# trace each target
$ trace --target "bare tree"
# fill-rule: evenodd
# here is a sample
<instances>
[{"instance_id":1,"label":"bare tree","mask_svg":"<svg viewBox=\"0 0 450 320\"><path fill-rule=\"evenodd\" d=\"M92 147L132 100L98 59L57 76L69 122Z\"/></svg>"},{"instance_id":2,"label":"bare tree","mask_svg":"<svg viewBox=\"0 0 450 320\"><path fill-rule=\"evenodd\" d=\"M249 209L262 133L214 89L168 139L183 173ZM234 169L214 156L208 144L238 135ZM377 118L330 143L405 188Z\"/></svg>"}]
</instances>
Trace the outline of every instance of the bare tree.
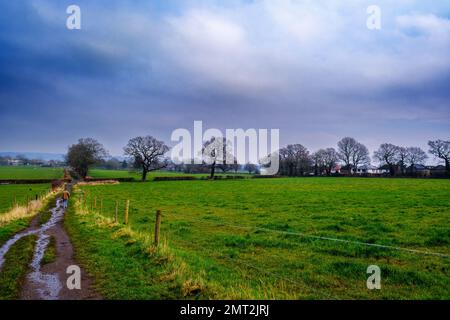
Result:
<instances>
[{"instance_id":1,"label":"bare tree","mask_svg":"<svg viewBox=\"0 0 450 320\"><path fill-rule=\"evenodd\" d=\"M402 147L398 147L398 161L402 175L404 175L406 171L406 166L408 154L408 148Z\"/></svg>"},{"instance_id":2,"label":"bare tree","mask_svg":"<svg viewBox=\"0 0 450 320\"><path fill-rule=\"evenodd\" d=\"M364 164L369 164L370 160L369 153L367 147L357 141L353 138L349 137L345 137L340 141L338 143L338 158L341 160L351 173L356 170L359 165Z\"/></svg>"},{"instance_id":3,"label":"bare tree","mask_svg":"<svg viewBox=\"0 0 450 320\"><path fill-rule=\"evenodd\" d=\"M148 172L159 170L167 166L167 162L164 160L163 156L169 151L169 147L163 142L158 140L151 136L147 136L143 137L137 137L129 140L128 144L124 148L124 154L134 157L135 165L142 170L142 181L145 181L147 176Z\"/></svg>"},{"instance_id":4,"label":"bare tree","mask_svg":"<svg viewBox=\"0 0 450 320\"><path fill-rule=\"evenodd\" d=\"M326 154L326 150L322 149L320 149L311 155L314 167L314 175L316 175L316 176L320 174L324 171L326 166L325 162Z\"/></svg>"},{"instance_id":5,"label":"bare tree","mask_svg":"<svg viewBox=\"0 0 450 320\"><path fill-rule=\"evenodd\" d=\"M233 165L235 159L231 154L231 149L230 145L224 137L220 138L212 137L209 141L205 142L202 151L204 163L210 167L210 179L214 179L216 168L220 168L224 172ZM233 158L233 162L228 164L227 159L230 159Z\"/></svg>"},{"instance_id":6,"label":"bare tree","mask_svg":"<svg viewBox=\"0 0 450 320\"><path fill-rule=\"evenodd\" d=\"M330 175L332 170L336 165L338 160L338 155L335 149L333 148L327 148L326 150L325 148L324 159L324 163L327 176L328 175Z\"/></svg>"},{"instance_id":7,"label":"bare tree","mask_svg":"<svg viewBox=\"0 0 450 320\"><path fill-rule=\"evenodd\" d=\"M339 160L341 160L351 173L352 169L352 159L356 149L356 145L359 143L353 138L349 137L344 138L338 142L338 154Z\"/></svg>"},{"instance_id":8,"label":"bare tree","mask_svg":"<svg viewBox=\"0 0 450 320\"><path fill-rule=\"evenodd\" d=\"M307 148L300 144L296 144L292 145L288 145L287 147L280 149L279 153L280 157L280 163L283 174L290 176L303 175L310 167L312 162Z\"/></svg>"},{"instance_id":9,"label":"bare tree","mask_svg":"<svg viewBox=\"0 0 450 320\"><path fill-rule=\"evenodd\" d=\"M407 150L406 163L410 166L411 170L411 172L414 172L414 166L418 164L424 164L426 160L428 157L427 155L421 148L417 147L410 147L405 150Z\"/></svg>"},{"instance_id":10,"label":"bare tree","mask_svg":"<svg viewBox=\"0 0 450 320\"><path fill-rule=\"evenodd\" d=\"M357 169L359 165L369 165L370 163L370 157L369 152L366 146L360 143L357 143L352 158L352 166L355 170Z\"/></svg>"},{"instance_id":11,"label":"bare tree","mask_svg":"<svg viewBox=\"0 0 450 320\"><path fill-rule=\"evenodd\" d=\"M430 148L429 152L438 158L444 160L447 173L450 173L450 141L436 140L434 141L429 141L428 144Z\"/></svg>"},{"instance_id":12,"label":"bare tree","mask_svg":"<svg viewBox=\"0 0 450 320\"><path fill-rule=\"evenodd\" d=\"M85 179L88 173L89 168L93 165L103 160L103 158L108 156L107 152L102 145L97 140L90 138L85 138L83 139L79 139L77 144L72 145L68 148L68 152L66 156L66 161L69 166L83 179Z\"/></svg>"},{"instance_id":13,"label":"bare tree","mask_svg":"<svg viewBox=\"0 0 450 320\"><path fill-rule=\"evenodd\" d=\"M399 147L392 144L386 143L381 145L380 145L379 149L374 153L374 158L380 162L389 166L390 174L392 177L395 173L395 164L398 162L399 158L398 156L399 152Z\"/></svg>"}]
</instances>

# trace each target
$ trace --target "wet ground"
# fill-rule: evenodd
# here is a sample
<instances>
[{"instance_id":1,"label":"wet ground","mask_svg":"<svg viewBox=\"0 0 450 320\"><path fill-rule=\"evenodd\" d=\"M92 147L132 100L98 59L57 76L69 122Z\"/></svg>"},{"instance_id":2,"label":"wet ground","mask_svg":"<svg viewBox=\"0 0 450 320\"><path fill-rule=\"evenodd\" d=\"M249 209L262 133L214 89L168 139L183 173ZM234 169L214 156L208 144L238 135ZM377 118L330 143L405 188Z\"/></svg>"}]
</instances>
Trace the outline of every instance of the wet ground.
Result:
<instances>
[{"instance_id":1,"label":"wet ground","mask_svg":"<svg viewBox=\"0 0 450 320\"><path fill-rule=\"evenodd\" d=\"M44 225L38 226L39 217L36 217L32 222L29 228L17 234L5 243L0 249L0 271L4 261L4 256L12 246L21 238L35 234L37 238L32 261L30 265L30 270L26 278L22 291L21 298L25 300L73 300L100 299L100 295L96 294L92 287L92 281L81 268L81 289L76 289L70 290L67 285L67 280L73 273L67 274L67 268L71 266L79 266L74 258L74 254L73 247L63 225L65 210L61 199L57 199L55 207L51 209L51 217ZM53 262L43 266L42 260L50 242L50 237L54 237L56 248L56 258Z\"/></svg>"}]
</instances>

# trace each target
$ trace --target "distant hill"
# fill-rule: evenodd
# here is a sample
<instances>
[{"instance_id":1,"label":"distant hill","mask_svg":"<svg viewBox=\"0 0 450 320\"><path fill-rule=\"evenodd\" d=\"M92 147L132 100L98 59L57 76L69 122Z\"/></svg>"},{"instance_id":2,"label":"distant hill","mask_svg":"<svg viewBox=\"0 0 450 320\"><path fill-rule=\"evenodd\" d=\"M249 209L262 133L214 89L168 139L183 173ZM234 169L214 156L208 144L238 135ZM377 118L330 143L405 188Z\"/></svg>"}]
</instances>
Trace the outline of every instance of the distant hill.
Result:
<instances>
[{"instance_id":1,"label":"distant hill","mask_svg":"<svg viewBox=\"0 0 450 320\"><path fill-rule=\"evenodd\" d=\"M4 156L15 157L18 155L24 155L26 158L31 159L38 159L46 161L53 160L59 161L63 161L64 160L64 156L63 154L51 153L28 152L0 152L0 156Z\"/></svg>"}]
</instances>

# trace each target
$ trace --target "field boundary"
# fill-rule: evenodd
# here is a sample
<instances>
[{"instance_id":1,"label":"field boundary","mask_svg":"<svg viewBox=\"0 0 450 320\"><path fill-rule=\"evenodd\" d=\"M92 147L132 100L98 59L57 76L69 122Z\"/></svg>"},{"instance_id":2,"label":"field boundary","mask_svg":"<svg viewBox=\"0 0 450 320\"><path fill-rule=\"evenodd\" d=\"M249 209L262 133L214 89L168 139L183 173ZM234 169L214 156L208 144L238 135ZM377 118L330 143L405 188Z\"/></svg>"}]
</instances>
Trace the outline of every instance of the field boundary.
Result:
<instances>
[{"instance_id":1,"label":"field boundary","mask_svg":"<svg viewBox=\"0 0 450 320\"><path fill-rule=\"evenodd\" d=\"M388 250L392 250L405 252L413 254L417 254L429 256L435 256L448 259L450 256L447 254L425 250L408 248L392 245L386 245L362 241L344 239L303 233L301 232L279 230L255 226L236 225L225 222L215 222L197 219L186 219L182 221L191 222L205 223L210 225L214 225L218 227L223 226L239 229L256 230L300 237L318 240L328 241L370 247ZM97 198L95 197L93 203L91 199L91 210L96 209L98 199L100 206L100 215L103 215L103 205L105 199ZM88 206L86 202L87 198L84 198L84 206ZM167 217L167 215L163 213L163 217Z\"/></svg>"},{"instance_id":2,"label":"field boundary","mask_svg":"<svg viewBox=\"0 0 450 320\"><path fill-rule=\"evenodd\" d=\"M196 219L189 219L189 222L196 222L213 224L217 226L223 225L226 226L239 229L252 229L266 232L270 232L288 235L290 235L319 240L324 240L337 242L378 248L392 250L401 251L416 254L436 256L443 258L449 258L449 255L437 252L419 250L395 246L385 245L366 242L351 240L335 238L324 236L311 235L303 233L279 230L260 227L254 226L241 226L230 224L224 222L216 223L208 221Z\"/></svg>"},{"instance_id":3,"label":"field boundary","mask_svg":"<svg viewBox=\"0 0 450 320\"><path fill-rule=\"evenodd\" d=\"M2 180L0 180L0 185L23 184L49 184L58 179L5 179Z\"/></svg>"}]
</instances>

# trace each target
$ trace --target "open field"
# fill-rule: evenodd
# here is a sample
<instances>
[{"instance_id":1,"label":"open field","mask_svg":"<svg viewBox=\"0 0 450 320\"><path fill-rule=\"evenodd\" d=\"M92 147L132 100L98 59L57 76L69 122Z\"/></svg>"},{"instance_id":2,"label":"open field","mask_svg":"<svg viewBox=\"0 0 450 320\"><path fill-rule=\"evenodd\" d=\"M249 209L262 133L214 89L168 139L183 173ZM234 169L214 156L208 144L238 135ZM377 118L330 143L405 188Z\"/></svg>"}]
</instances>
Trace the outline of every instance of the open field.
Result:
<instances>
[{"instance_id":1,"label":"open field","mask_svg":"<svg viewBox=\"0 0 450 320\"><path fill-rule=\"evenodd\" d=\"M131 172L127 170L116 170L94 169L89 170L89 176L93 178L104 179L132 178L137 181L141 181L141 174L138 172ZM150 181L155 177L186 176L193 176L199 178L204 178L209 177L209 174L187 174L178 172L162 171L157 171L148 173L147 180ZM215 175L218 176L231 175L235 175L250 176L245 173L239 173L235 174L234 171L224 174L219 172Z\"/></svg>"},{"instance_id":2,"label":"open field","mask_svg":"<svg viewBox=\"0 0 450 320\"><path fill-rule=\"evenodd\" d=\"M0 185L0 214L5 212L12 208L15 200L18 205L25 205L27 202L27 200L35 200L36 195L41 196L47 193L50 189L50 184L16 184L12 185Z\"/></svg>"},{"instance_id":3,"label":"open field","mask_svg":"<svg viewBox=\"0 0 450 320\"><path fill-rule=\"evenodd\" d=\"M22 166L17 167L9 166L0 166L0 180L17 179L31 179L29 180L38 179L58 179L62 178L63 174L63 168L48 168L44 167Z\"/></svg>"},{"instance_id":4,"label":"open field","mask_svg":"<svg viewBox=\"0 0 450 320\"><path fill-rule=\"evenodd\" d=\"M450 180L330 178L287 178L283 179L252 179L229 181L187 181L148 183L123 183L119 185L87 186L80 188L86 195L86 207L91 214L83 214L79 206L76 214L73 202L66 222L80 260L96 278L100 291L108 298L127 298L146 299L171 298L302 299L308 298L315 299L450 299L449 257L368 246L358 242L384 245L450 255ZM163 241L160 251L156 253L149 246L153 233L156 209L163 211L161 230ZM382 271L382 290L369 291L366 287L368 265L378 265ZM119 219L123 222L124 203L130 199L129 229L113 223L115 202L119 201ZM331 239L345 239L353 242L340 242ZM97 208L91 208L96 196ZM76 193L80 200L80 189Z\"/></svg>"}]
</instances>

